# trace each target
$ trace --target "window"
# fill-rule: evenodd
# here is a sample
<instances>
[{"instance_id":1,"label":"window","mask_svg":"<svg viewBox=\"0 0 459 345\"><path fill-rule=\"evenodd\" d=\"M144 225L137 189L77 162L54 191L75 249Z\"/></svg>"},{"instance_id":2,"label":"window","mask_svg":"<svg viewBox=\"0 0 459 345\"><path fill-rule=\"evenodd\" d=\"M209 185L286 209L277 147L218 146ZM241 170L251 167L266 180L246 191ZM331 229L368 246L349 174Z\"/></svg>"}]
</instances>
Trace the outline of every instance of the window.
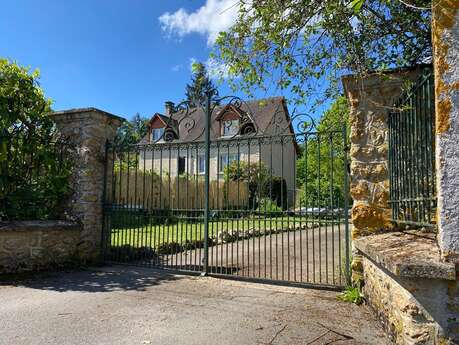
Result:
<instances>
[{"instance_id":1,"label":"window","mask_svg":"<svg viewBox=\"0 0 459 345\"><path fill-rule=\"evenodd\" d=\"M178 157L178 174L180 175L185 173L186 163L186 158L184 157Z\"/></svg>"},{"instance_id":2,"label":"window","mask_svg":"<svg viewBox=\"0 0 459 345\"><path fill-rule=\"evenodd\" d=\"M238 154L222 154L221 156L220 154L219 165L219 172L223 173L226 167L234 161L236 161L239 159Z\"/></svg>"},{"instance_id":3,"label":"window","mask_svg":"<svg viewBox=\"0 0 459 345\"><path fill-rule=\"evenodd\" d=\"M235 119L237 120L233 120L223 121L222 124L222 136L230 136L235 135L238 133L239 129L239 120Z\"/></svg>"},{"instance_id":4,"label":"window","mask_svg":"<svg viewBox=\"0 0 459 345\"><path fill-rule=\"evenodd\" d=\"M200 155L198 156L197 165L197 173L200 174L204 174L205 172L205 157L204 155Z\"/></svg>"},{"instance_id":5,"label":"window","mask_svg":"<svg viewBox=\"0 0 459 345\"><path fill-rule=\"evenodd\" d=\"M164 132L164 128L153 128L151 134L151 141L157 141L162 137Z\"/></svg>"}]
</instances>

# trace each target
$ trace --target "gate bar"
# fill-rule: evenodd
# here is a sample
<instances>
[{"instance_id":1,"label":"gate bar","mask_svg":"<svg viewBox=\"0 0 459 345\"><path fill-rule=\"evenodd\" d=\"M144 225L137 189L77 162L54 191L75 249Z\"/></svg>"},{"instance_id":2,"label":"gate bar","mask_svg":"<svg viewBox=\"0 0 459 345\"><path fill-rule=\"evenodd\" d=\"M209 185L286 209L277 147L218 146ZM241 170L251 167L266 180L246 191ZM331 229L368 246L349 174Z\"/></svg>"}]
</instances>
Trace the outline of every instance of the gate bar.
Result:
<instances>
[{"instance_id":1,"label":"gate bar","mask_svg":"<svg viewBox=\"0 0 459 345\"><path fill-rule=\"evenodd\" d=\"M345 230L345 246L346 244L345 253L345 261L346 279L349 286L351 285L350 262L349 224L349 191L349 184L348 177L349 179L348 162L348 152L347 133L347 129L345 123L342 130L343 136L344 170L344 208Z\"/></svg>"},{"instance_id":2,"label":"gate bar","mask_svg":"<svg viewBox=\"0 0 459 345\"><path fill-rule=\"evenodd\" d=\"M205 124L205 171L204 202L204 243L203 274L207 276L208 270L208 256L209 252L208 243L209 219L209 196L210 174L210 122L211 114L210 103L212 94L209 90L207 93L206 91Z\"/></svg>"}]
</instances>

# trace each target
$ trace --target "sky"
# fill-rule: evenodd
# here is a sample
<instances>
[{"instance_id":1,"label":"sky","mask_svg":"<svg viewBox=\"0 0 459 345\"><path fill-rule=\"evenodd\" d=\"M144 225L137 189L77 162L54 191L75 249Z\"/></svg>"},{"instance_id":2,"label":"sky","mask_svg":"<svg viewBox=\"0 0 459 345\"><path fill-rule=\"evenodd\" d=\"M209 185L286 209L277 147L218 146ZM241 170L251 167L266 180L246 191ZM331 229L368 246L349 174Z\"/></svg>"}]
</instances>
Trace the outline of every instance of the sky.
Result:
<instances>
[{"instance_id":1,"label":"sky","mask_svg":"<svg viewBox=\"0 0 459 345\"><path fill-rule=\"evenodd\" d=\"M21 0L0 0L0 57L8 58L22 65L40 69L41 74L40 83L47 97L53 99L53 110L87 107L94 107L129 119L136 113L149 117L154 113L163 111L165 101L179 102L184 99L185 86L191 79L191 62L196 61L206 62L211 76L217 71L225 71L224 67L208 58L218 32L229 28L236 19L236 0ZM220 95L244 95L230 90L224 83L219 86ZM263 94L255 94L259 96L275 96Z\"/></svg>"}]
</instances>

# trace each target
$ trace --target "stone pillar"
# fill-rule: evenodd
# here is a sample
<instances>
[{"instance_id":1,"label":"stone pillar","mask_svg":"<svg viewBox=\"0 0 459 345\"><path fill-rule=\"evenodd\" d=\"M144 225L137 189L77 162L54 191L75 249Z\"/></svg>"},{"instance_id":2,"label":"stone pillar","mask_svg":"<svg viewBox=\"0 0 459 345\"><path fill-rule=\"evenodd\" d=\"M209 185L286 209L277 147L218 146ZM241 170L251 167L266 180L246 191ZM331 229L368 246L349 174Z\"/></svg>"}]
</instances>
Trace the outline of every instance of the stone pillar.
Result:
<instances>
[{"instance_id":1,"label":"stone pillar","mask_svg":"<svg viewBox=\"0 0 459 345\"><path fill-rule=\"evenodd\" d=\"M103 201L105 154L106 141L114 139L117 129L124 119L94 108L85 108L56 112L51 115L56 123L61 134L68 139L76 147L76 157L74 163L74 171L71 184L74 192L68 206L71 217L82 225L80 251L80 255L88 261L95 261L99 259L103 217Z\"/></svg>"},{"instance_id":2,"label":"stone pillar","mask_svg":"<svg viewBox=\"0 0 459 345\"><path fill-rule=\"evenodd\" d=\"M432 35L434 58L436 115L436 157L438 212L438 240L443 259L459 263L459 151L458 147L459 139L459 7L459 0L434 0L432 6Z\"/></svg>"},{"instance_id":3,"label":"stone pillar","mask_svg":"<svg viewBox=\"0 0 459 345\"><path fill-rule=\"evenodd\" d=\"M353 239L383 231L391 228L391 210L389 204L388 145L388 114L396 98L401 94L403 85L408 80L414 80L419 73L415 70L405 70L371 74L364 78L358 78L354 76L345 76L342 80L345 91L350 107L350 155L351 159L350 168L350 190L353 201L352 214L352 235ZM361 264L360 258L354 252L354 259L352 264L354 281L360 280Z\"/></svg>"}]
</instances>

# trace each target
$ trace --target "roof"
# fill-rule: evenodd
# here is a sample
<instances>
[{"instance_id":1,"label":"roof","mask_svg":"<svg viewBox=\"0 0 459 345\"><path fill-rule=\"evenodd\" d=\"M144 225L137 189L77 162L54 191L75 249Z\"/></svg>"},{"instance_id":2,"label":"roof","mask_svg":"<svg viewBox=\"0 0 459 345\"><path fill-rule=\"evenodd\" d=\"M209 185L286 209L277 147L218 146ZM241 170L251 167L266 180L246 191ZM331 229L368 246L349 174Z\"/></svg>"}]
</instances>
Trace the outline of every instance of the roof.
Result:
<instances>
[{"instance_id":1,"label":"roof","mask_svg":"<svg viewBox=\"0 0 459 345\"><path fill-rule=\"evenodd\" d=\"M254 123L256 130L256 136L260 136L278 134L294 134L293 129L291 125L286 102L284 97L274 97L265 99L246 101L242 101L239 108L242 112L248 114ZM173 141L177 143L184 142L197 142L204 141L205 113L203 107L189 109L187 112L183 110L173 114L172 118L161 114L156 114L153 116L160 115L162 120L167 121L178 129L179 138ZM211 140L215 140L220 138L220 127L218 119L222 111L227 108L227 103L216 107L212 113L211 120ZM148 135L141 140L139 144L145 144L149 143Z\"/></svg>"}]
</instances>

